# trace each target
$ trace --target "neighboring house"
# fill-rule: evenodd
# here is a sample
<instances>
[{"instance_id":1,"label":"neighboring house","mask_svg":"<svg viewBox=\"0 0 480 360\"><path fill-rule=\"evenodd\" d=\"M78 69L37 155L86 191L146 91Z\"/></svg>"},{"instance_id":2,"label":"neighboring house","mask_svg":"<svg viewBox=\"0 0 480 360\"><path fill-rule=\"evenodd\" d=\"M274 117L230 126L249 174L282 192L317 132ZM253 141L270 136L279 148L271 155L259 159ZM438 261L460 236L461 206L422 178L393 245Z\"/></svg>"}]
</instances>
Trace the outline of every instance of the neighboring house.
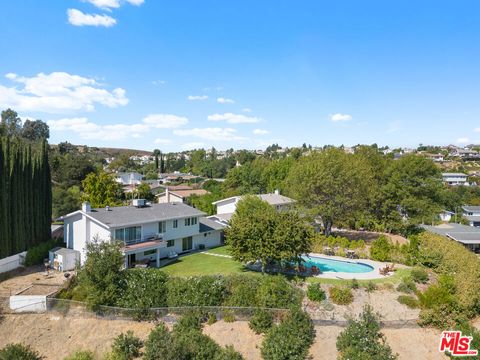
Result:
<instances>
[{"instance_id":1,"label":"neighboring house","mask_svg":"<svg viewBox=\"0 0 480 360\"><path fill-rule=\"evenodd\" d=\"M208 217L214 220L223 224L227 224L235 211L238 203L244 196L235 196L228 198L224 199L211 203L216 206L216 215ZM273 193L256 195L262 200L265 201L275 208L278 211L284 211L290 209L296 201L292 199L282 195L281 196L278 189Z\"/></svg>"},{"instance_id":2,"label":"neighboring house","mask_svg":"<svg viewBox=\"0 0 480 360\"><path fill-rule=\"evenodd\" d=\"M455 186L460 185L467 185L468 187L469 183L467 181L467 175L463 173L442 173L442 178L445 183L449 185Z\"/></svg>"},{"instance_id":3,"label":"neighboring house","mask_svg":"<svg viewBox=\"0 0 480 360\"><path fill-rule=\"evenodd\" d=\"M185 203L188 197L192 195L197 195L201 196L210 193L203 189L193 189L179 190L171 191L168 187L165 191L156 195L158 203L163 203L178 202Z\"/></svg>"},{"instance_id":4,"label":"neighboring house","mask_svg":"<svg viewBox=\"0 0 480 360\"><path fill-rule=\"evenodd\" d=\"M468 226L454 223L448 224L443 224L436 226L421 225L428 231L445 236L464 245L468 249L476 253L480 253L480 229L475 227Z\"/></svg>"},{"instance_id":5,"label":"neighboring house","mask_svg":"<svg viewBox=\"0 0 480 360\"><path fill-rule=\"evenodd\" d=\"M463 217L468 221L470 226L476 227L480 227L480 206L464 206L462 207L463 211Z\"/></svg>"},{"instance_id":6,"label":"neighboring house","mask_svg":"<svg viewBox=\"0 0 480 360\"><path fill-rule=\"evenodd\" d=\"M141 183L144 177L142 174L135 172L119 172L114 174L115 178L115 180L119 183L123 185L137 185Z\"/></svg>"},{"instance_id":7,"label":"neighboring house","mask_svg":"<svg viewBox=\"0 0 480 360\"><path fill-rule=\"evenodd\" d=\"M439 215L441 221L446 222L450 222L452 217L453 215L454 217L455 213L450 211L444 210Z\"/></svg>"},{"instance_id":8,"label":"neighboring house","mask_svg":"<svg viewBox=\"0 0 480 360\"><path fill-rule=\"evenodd\" d=\"M221 244L223 226L205 217L205 213L182 203L147 204L144 199L136 199L131 206L111 207L96 209L91 209L90 203L84 203L81 210L74 212L63 217L64 223L66 248L77 250L81 253L81 265L86 261L86 244L94 240L103 241L117 240L123 242L122 252L125 256L125 266L130 267L140 262L154 261L157 267L160 266L160 259L197 249L213 247Z\"/></svg>"},{"instance_id":9,"label":"neighboring house","mask_svg":"<svg viewBox=\"0 0 480 360\"><path fill-rule=\"evenodd\" d=\"M443 162L444 160L444 155L440 154L425 154L426 157L431 160L435 162Z\"/></svg>"}]
</instances>

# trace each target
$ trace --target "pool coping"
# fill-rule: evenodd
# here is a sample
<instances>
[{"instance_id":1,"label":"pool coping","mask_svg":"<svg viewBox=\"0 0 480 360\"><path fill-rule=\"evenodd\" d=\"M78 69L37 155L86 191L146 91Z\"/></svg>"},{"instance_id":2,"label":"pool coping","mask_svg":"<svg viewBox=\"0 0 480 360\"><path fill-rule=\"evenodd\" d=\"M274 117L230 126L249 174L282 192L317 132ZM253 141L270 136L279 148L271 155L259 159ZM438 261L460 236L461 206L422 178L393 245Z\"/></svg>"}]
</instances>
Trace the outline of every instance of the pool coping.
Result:
<instances>
[{"instance_id":1,"label":"pool coping","mask_svg":"<svg viewBox=\"0 0 480 360\"><path fill-rule=\"evenodd\" d=\"M330 279L349 280L353 279L362 280L366 280L381 279L386 278L393 275L395 273L391 272L387 275L381 275L379 270L389 263L385 263L371 260L367 259L353 259L316 253L310 253L306 256L314 257L323 258L327 260L334 260L346 262L364 264L373 267L373 271L362 273L332 272L325 272L314 276L320 278Z\"/></svg>"}]
</instances>

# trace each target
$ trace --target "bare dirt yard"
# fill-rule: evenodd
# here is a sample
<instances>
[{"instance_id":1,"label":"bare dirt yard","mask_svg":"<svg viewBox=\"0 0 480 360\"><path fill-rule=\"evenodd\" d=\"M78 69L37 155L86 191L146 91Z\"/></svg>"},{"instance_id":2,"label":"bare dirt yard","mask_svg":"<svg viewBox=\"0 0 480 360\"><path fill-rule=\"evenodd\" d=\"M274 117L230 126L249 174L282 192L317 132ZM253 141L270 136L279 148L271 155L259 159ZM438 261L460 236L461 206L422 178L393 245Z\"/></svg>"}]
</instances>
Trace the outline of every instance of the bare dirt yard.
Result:
<instances>
[{"instance_id":1,"label":"bare dirt yard","mask_svg":"<svg viewBox=\"0 0 480 360\"><path fill-rule=\"evenodd\" d=\"M0 283L0 297L7 297L21 291L34 284L38 286L45 285L51 290L55 288L60 288L66 279L63 273L50 271L47 275L43 269L43 266L34 266L24 269L20 268L13 273L11 277L1 282Z\"/></svg>"},{"instance_id":2,"label":"bare dirt yard","mask_svg":"<svg viewBox=\"0 0 480 360\"><path fill-rule=\"evenodd\" d=\"M31 345L48 359L59 360L78 349L85 349L92 350L99 356L110 349L113 339L121 333L131 330L142 339L146 339L150 331L155 325L151 322L140 322L125 320L110 320L94 318L76 317L66 317L50 314L35 314L13 315L9 314L5 316L0 328L0 348L11 342L21 342ZM432 360L437 359L447 359L443 355L439 354L437 349L440 333L436 330L414 327L401 329L387 329L382 330L393 350L398 353L401 360L420 359ZM247 359L253 360L260 359L260 349L263 336L254 334L249 328L247 322L241 321L230 323L219 321L213 325L205 326L204 332L222 346L232 345ZM316 326L316 340L310 350L313 359L336 359L337 354L335 345L338 334L342 331L342 327L336 326Z\"/></svg>"}]
</instances>

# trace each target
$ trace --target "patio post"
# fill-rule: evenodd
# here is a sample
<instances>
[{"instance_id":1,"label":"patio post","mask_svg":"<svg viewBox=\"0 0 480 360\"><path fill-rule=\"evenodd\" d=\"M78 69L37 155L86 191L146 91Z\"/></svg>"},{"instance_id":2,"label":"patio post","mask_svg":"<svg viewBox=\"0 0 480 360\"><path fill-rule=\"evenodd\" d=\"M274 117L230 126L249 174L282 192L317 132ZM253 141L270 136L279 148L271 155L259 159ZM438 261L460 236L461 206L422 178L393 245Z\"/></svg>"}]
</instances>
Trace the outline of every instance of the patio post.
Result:
<instances>
[{"instance_id":1,"label":"patio post","mask_svg":"<svg viewBox=\"0 0 480 360\"><path fill-rule=\"evenodd\" d=\"M156 250L156 267L159 268L160 266L160 250L158 247Z\"/></svg>"}]
</instances>

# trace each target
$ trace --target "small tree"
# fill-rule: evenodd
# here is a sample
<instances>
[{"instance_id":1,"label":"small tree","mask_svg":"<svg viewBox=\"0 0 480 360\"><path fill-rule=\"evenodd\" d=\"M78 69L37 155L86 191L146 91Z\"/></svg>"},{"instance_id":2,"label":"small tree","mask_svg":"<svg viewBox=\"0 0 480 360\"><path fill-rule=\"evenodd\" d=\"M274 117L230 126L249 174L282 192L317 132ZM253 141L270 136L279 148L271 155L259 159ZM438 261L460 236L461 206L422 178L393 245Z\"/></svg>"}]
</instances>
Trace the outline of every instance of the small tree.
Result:
<instances>
[{"instance_id":1,"label":"small tree","mask_svg":"<svg viewBox=\"0 0 480 360\"><path fill-rule=\"evenodd\" d=\"M88 295L86 299L87 303L92 309L100 305L115 305L120 293L123 276L121 269L124 262L124 257L120 250L120 243L116 242L100 241L94 238L94 241L87 243L86 253L87 259L79 274L79 285L85 288Z\"/></svg>"},{"instance_id":2,"label":"small tree","mask_svg":"<svg viewBox=\"0 0 480 360\"><path fill-rule=\"evenodd\" d=\"M125 333L127 334L122 333L114 339L114 342L112 346L113 355L114 354L118 360L131 360L140 356L141 353L140 350L143 345L142 341L134 335L133 331L130 330Z\"/></svg>"},{"instance_id":3,"label":"small tree","mask_svg":"<svg viewBox=\"0 0 480 360\"><path fill-rule=\"evenodd\" d=\"M238 204L226 233L226 242L231 248L231 253L234 259L244 262L261 261L262 273L265 272L267 264L273 261L298 261L301 255L309 251L311 234L310 230L298 215L291 213L278 214L268 203L255 196L245 196Z\"/></svg>"},{"instance_id":4,"label":"small tree","mask_svg":"<svg viewBox=\"0 0 480 360\"><path fill-rule=\"evenodd\" d=\"M377 316L373 312L372 308L367 305L361 314L359 320L349 320L346 329L338 336L336 344L338 352L340 352L339 359L343 360L352 359L390 360L397 360L397 355L393 354L391 349L386 342L384 337L380 332L380 326L377 320Z\"/></svg>"},{"instance_id":5,"label":"small tree","mask_svg":"<svg viewBox=\"0 0 480 360\"><path fill-rule=\"evenodd\" d=\"M391 256L392 245L388 239L385 235L381 235L380 237L373 241L373 242L370 248L370 256L373 260L382 261L386 261L390 260Z\"/></svg>"},{"instance_id":6,"label":"small tree","mask_svg":"<svg viewBox=\"0 0 480 360\"><path fill-rule=\"evenodd\" d=\"M94 207L99 207L112 206L117 204L123 195L122 189L120 184L116 182L113 176L103 171L99 171L98 174L94 173L90 173L82 182L84 193L83 200L88 201Z\"/></svg>"},{"instance_id":7,"label":"small tree","mask_svg":"<svg viewBox=\"0 0 480 360\"><path fill-rule=\"evenodd\" d=\"M43 356L39 355L39 353L31 348L31 346L18 343L13 343L5 346L4 348L0 349L0 360L40 360L44 358Z\"/></svg>"}]
</instances>

